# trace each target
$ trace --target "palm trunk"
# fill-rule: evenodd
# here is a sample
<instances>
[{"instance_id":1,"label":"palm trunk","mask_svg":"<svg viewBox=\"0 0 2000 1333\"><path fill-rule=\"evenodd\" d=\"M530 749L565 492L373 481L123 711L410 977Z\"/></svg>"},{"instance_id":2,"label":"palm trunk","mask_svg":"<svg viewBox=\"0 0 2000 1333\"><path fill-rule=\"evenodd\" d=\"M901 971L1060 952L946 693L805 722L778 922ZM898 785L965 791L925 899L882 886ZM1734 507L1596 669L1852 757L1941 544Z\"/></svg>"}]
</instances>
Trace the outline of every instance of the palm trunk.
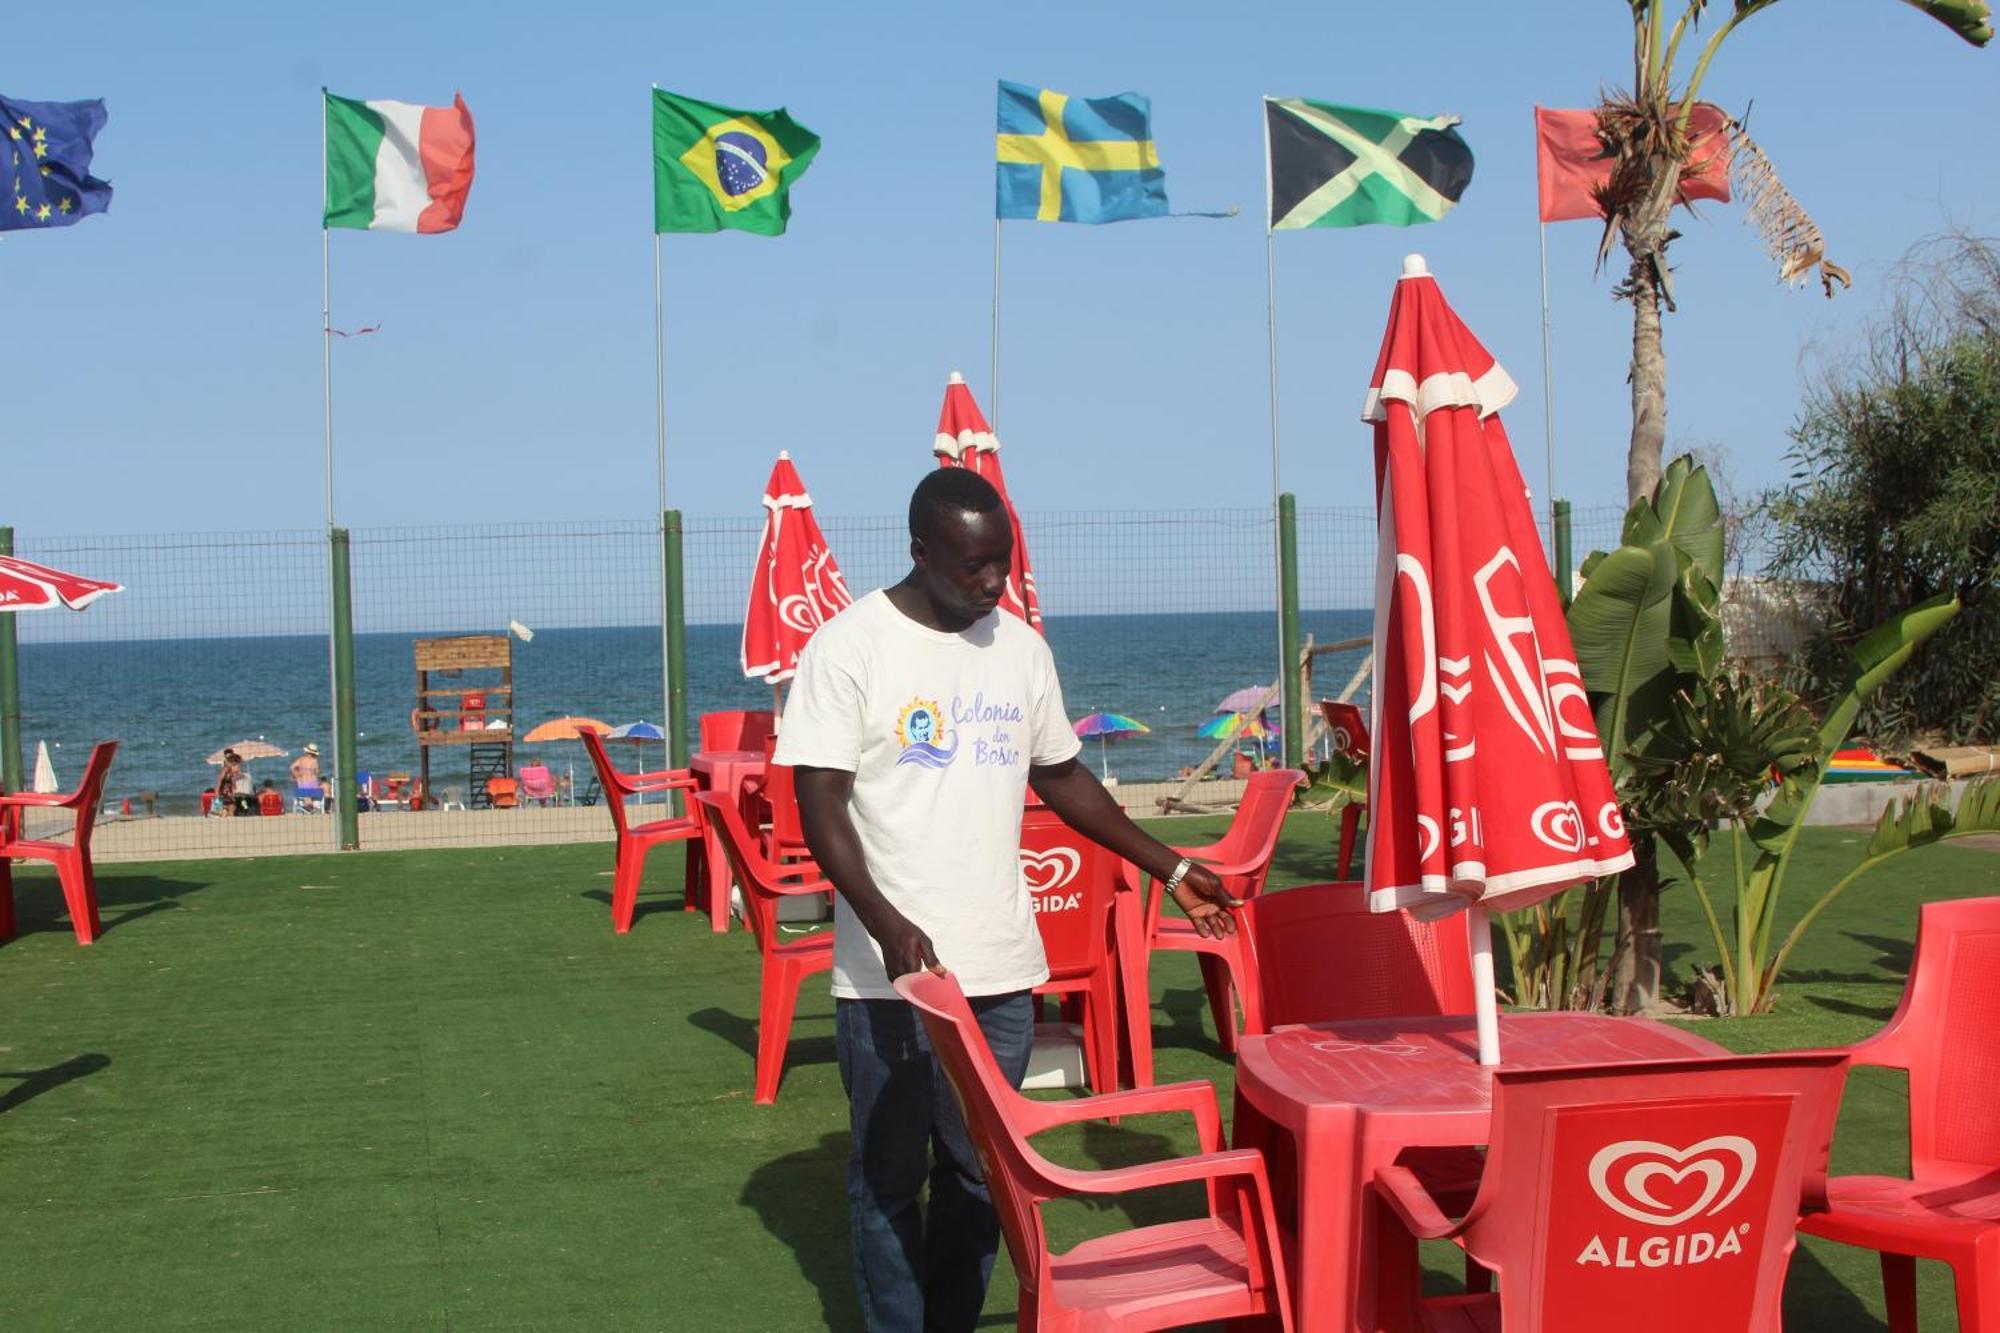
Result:
<instances>
[{"instance_id":1,"label":"palm trunk","mask_svg":"<svg viewBox=\"0 0 2000 1333\"><path fill-rule=\"evenodd\" d=\"M1671 179L1658 207L1648 200L1628 221L1623 234L1631 260L1625 291L1634 307L1632 353L1629 374L1632 414L1627 467L1628 504L1652 494L1661 477L1661 459L1666 437L1666 365L1662 337L1663 286L1667 272L1668 216L1678 171L1670 171Z\"/></svg>"},{"instance_id":2,"label":"palm trunk","mask_svg":"<svg viewBox=\"0 0 2000 1333\"><path fill-rule=\"evenodd\" d=\"M1662 935L1659 922L1660 887L1656 858L1656 847L1650 838L1634 840L1635 865L1619 879L1619 945L1613 979L1611 1008L1618 1013L1648 1013L1659 1009L1663 963Z\"/></svg>"}]
</instances>

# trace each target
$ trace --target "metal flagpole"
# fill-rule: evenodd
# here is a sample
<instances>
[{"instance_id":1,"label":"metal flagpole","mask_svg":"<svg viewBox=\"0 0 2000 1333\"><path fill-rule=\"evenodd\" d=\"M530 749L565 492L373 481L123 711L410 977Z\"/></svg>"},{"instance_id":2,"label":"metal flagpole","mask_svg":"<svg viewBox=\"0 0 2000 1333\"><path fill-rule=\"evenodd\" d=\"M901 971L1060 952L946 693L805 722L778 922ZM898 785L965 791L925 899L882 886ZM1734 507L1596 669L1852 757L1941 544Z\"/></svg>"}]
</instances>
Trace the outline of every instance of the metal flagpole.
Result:
<instances>
[{"instance_id":1,"label":"metal flagpole","mask_svg":"<svg viewBox=\"0 0 2000 1333\"><path fill-rule=\"evenodd\" d=\"M327 136L327 87L322 85L322 277L323 281L322 336L324 467L324 501L328 546L329 600L328 604L329 700L329 736L332 743L332 782L323 781L321 790L333 798L337 812L340 808L339 790L332 783L349 783L353 776L340 770L339 724L341 718L339 652L335 608L339 598L333 546L335 527L333 488L333 416L331 398L330 229L326 224L328 155ZM333 820L332 838L335 849L342 845L342 826L346 821L344 816Z\"/></svg>"},{"instance_id":2,"label":"metal flagpole","mask_svg":"<svg viewBox=\"0 0 2000 1333\"><path fill-rule=\"evenodd\" d=\"M1547 276L1546 221L1539 224L1540 240L1542 323L1542 355L1545 402L1545 442L1547 489L1545 500L1548 516L1550 549L1552 560L1555 549L1555 438L1551 351L1551 319Z\"/></svg>"},{"instance_id":3,"label":"metal flagpole","mask_svg":"<svg viewBox=\"0 0 2000 1333\"><path fill-rule=\"evenodd\" d=\"M327 88L322 86L322 172L323 194L322 259L323 294L323 327L322 332L324 457L324 491L326 522L330 531L334 525L333 482L333 437L331 389L330 256L330 228L326 225L325 214L328 201L325 196L327 168Z\"/></svg>"},{"instance_id":4,"label":"metal flagpole","mask_svg":"<svg viewBox=\"0 0 2000 1333\"><path fill-rule=\"evenodd\" d=\"M1271 198L1269 116L1268 109L1264 118L1265 156L1267 180L1266 205L1267 315L1270 437L1274 573L1274 597L1280 683L1285 681L1297 665L1285 662L1283 590L1283 537L1280 518L1281 464L1278 376L1278 346L1275 306L1274 238L1270 202Z\"/></svg>"},{"instance_id":5,"label":"metal flagpole","mask_svg":"<svg viewBox=\"0 0 2000 1333\"><path fill-rule=\"evenodd\" d=\"M664 388L664 331L660 237L656 230L653 235L653 290L656 351L656 454L657 500L656 506L663 549L666 539L667 484L666 479L666 422ZM671 728L673 724L671 653L670 649L671 593L667 580L667 572L663 563L661 615L662 649L663 727Z\"/></svg>"},{"instance_id":6,"label":"metal flagpole","mask_svg":"<svg viewBox=\"0 0 2000 1333\"><path fill-rule=\"evenodd\" d=\"M1001 219L996 215L994 222L993 257L993 279L991 317L991 359L987 401L989 423L997 434L999 423L999 388L1000 299L1001 249Z\"/></svg>"}]
</instances>

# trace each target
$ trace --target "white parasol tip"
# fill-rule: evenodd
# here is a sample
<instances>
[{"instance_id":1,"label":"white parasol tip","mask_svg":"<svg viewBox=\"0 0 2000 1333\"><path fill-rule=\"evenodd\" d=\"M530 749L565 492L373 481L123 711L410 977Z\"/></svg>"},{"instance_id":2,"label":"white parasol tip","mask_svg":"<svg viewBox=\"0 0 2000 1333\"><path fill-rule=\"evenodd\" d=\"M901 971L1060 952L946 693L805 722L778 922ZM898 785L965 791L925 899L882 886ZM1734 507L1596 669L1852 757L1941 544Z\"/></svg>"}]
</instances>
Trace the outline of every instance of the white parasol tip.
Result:
<instances>
[{"instance_id":1,"label":"white parasol tip","mask_svg":"<svg viewBox=\"0 0 2000 1333\"><path fill-rule=\"evenodd\" d=\"M789 450L781 450L779 457L780 461L790 461Z\"/></svg>"},{"instance_id":2,"label":"white parasol tip","mask_svg":"<svg viewBox=\"0 0 2000 1333\"><path fill-rule=\"evenodd\" d=\"M1402 276L1407 277L1427 276L1428 272L1427 264L1422 254L1410 254L1405 257L1402 264Z\"/></svg>"},{"instance_id":3,"label":"white parasol tip","mask_svg":"<svg viewBox=\"0 0 2000 1333\"><path fill-rule=\"evenodd\" d=\"M952 370L949 375L948 384L961 385L965 383L962 373L956 370Z\"/></svg>"}]
</instances>

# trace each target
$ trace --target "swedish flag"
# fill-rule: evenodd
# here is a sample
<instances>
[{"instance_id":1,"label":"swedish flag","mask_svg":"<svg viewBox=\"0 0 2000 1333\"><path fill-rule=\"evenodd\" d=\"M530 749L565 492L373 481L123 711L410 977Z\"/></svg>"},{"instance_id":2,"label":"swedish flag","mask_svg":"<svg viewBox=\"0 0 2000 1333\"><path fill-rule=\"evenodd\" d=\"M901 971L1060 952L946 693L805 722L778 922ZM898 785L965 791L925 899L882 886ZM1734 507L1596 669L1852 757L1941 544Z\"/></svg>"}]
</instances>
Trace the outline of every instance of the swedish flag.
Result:
<instances>
[{"instance_id":1,"label":"swedish flag","mask_svg":"<svg viewBox=\"0 0 2000 1333\"><path fill-rule=\"evenodd\" d=\"M1150 99L1135 93L1088 99L1004 81L999 82L996 148L996 214L998 218L1096 224L1165 216L1168 210L1164 181L1150 129Z\"/></svg>"}]
</instances>

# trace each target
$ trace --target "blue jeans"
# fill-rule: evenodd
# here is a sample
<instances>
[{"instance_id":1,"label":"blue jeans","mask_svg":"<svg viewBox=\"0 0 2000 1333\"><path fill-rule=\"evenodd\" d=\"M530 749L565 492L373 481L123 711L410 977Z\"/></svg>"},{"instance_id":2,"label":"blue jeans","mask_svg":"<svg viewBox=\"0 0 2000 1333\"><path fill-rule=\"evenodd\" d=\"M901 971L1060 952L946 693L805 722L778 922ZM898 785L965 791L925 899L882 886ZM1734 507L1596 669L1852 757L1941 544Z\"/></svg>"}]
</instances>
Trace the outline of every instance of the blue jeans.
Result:
<instances>
[{"instance_id":1,"label":"blue jeans","mask_svg":"<svg viewBox=\"0 0 2000 1333\"><path fill-rule=\"evenodd\" d=\"M982 1170L946 1076L936 1060L917 1012L902 1000L838 1000L835 1019L840 1076L849 1098L852 1147L847 1173L856 1287L870 1333L963 1333L976 1327L996 1255L999 1227ZM1028 991L970 999L1002 1074L1017 1088L1024 1077L1034 1035L1034 1008ZM928 1179L928 1209L918 1205Z\"/></svg>"}]
</instances>

